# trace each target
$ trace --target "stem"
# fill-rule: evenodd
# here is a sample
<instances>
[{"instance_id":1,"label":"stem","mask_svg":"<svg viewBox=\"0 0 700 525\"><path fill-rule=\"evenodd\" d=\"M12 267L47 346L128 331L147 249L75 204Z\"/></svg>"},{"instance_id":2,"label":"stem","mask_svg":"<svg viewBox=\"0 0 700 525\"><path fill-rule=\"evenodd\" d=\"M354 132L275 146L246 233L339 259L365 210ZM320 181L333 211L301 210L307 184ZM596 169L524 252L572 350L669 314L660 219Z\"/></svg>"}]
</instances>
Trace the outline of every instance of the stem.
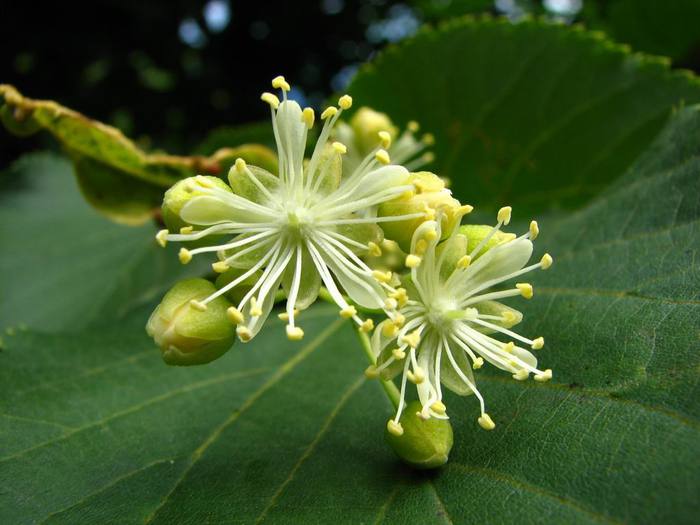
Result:
<instances>
[{"instance_id":1,"label":"stem","mask_svg":"<svg viewBox=\"0 0 700 525\"><path fill-rule=\"evenodd\" d=\"M399 404L400 395L399 391L393 381L379 379L384 390L395 409L397 409ZM365 333L356 328L356 332L366 356L371 364L377 364L371 349L369 336Z\"/></svg>"}]
</instances>

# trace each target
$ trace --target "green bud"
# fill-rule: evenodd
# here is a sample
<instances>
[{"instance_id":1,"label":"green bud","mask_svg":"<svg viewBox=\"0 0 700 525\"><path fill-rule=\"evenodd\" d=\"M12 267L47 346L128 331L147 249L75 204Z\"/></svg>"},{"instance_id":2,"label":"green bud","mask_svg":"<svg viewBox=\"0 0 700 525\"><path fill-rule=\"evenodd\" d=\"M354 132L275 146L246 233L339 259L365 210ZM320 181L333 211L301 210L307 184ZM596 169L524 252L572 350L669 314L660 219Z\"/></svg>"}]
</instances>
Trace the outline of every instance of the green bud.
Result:
<instances>
[{"instance_id":1,"label":"green bud","mask_svg":"<svg viewBox=\"0 0 700 525\"><path fill-rule=\"evenodd\" d=\"M420 224L432 217L441 216L442 240L448 237L459 223L463 215L471 211L471 207L461 205L458 200L454 199L446 188L443 180L435 174L428 172L410 173L408 183L415 184L416 192L409 192L391 201L381 204L378 209L378 216L383 217L397 216L425 212L426 216L406 220L387 222L381 224L387 238L395 240L404 251L410 251L412 235Z\"/></svg>"},{"instance_id":2,"label":"green bud","mask_svg":"<svg viewBox=\"0 0 700 525\"><path fill-rule=\"evenodd\" d=\"M145 329L161 349L163 361L170 365L188 366L207 363L222 356L234 343L234 327L227 318L226 311L231 305L228 300L221 296L207 303L204 310L193 305L191 301L201 301L216 291L215 285L205 279L195 278L181 281L168 291L149 319Z\"/></svg>"},{"instance_id":3,"label":"green bud","mask_svg":"<svg viewBox=\"0 0 700 525\"><path fill-rule=\"evenodd\" d=\"M162 217L168 230L173 233L178 233L182 227L192 226L180 218L180 213L184 204L193 197L198 195L202 195L201 191L194 190L191 183L194 177L189 177L178 182L165 192L162 208ZM231 187L218 177L208 176L197 176L197 178L205 179L213 185L226 191L232 192Z\"/></svg>"},{"instance_id":4,"label":"green bud","mask_svg":"<svg viewBox=\"0 0 700 525\"><path fill-rule=\"evenodd\" d=\"M460 227L459 232L465 236L468 242L467 247L467 253L471 253L484 238L492 231L493 227L489 225L464 225ZM516 238L516 234L504 232L499 230L489 240L477 256L483 255L488 250L504 242L512 240Z\"/></svg>"},{"instance_id":5,"label":"green bud","mask_svg":"<svg viewBox=\"0 0 700 525\"><path fill-rule=\"evenodd\" d=\"M362 156L366 155L379 145L380 141L378 133L381 131L388 131L393 141L397 135L397 129L387 115L376 111L368 107L361 107L353 116L350 121L350 125L354 133L354 138L355 144L359 149Z\"/></svg>"},{"instance_id":6,"label":"green bud","mask_svg":"<svg viewBox=\"0 0 700 525\"><path fill-rule=\"evenodd\" d=\"M427 420L420 419L417 414L422 408L419 401L413 401L408 403L399 422L403 430L402 435L397 436L386 430L385 435L386 440L399 457L407 464L420 469L430 469L440 467L446 463L453 444L453 432L449 420L431 418Z\"/></svg>"}]
</instances>

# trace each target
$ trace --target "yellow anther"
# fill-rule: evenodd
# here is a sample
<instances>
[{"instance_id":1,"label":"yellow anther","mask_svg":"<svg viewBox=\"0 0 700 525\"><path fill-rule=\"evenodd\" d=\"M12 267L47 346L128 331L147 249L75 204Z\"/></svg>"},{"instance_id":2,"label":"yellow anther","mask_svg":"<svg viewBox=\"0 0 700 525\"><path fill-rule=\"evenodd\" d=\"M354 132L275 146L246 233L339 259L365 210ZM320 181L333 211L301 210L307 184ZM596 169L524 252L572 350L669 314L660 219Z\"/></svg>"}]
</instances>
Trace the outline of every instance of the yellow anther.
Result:
<instances>
[{"instance_id":1,"label":"yellow anther","mask_svg":"<svg viewBox=\"0 0 700 525\"><path fill-rule=\"evenodd\" d=\"M347 153L347 147L343 144L340 142L333 142L332 145L334 151L342 155Z\"/></svg>"},{"instance_id":2,"label":"yellow anther","mask_svg":"<svg viewBox=\"0 0 700 525\"><path fill-rule=\"evenodd\" d=\"M342 96L341 96L338 101L338 105L344 110L345 110L349 109L352 105L352 101L353 103L352 97L346 94Z\"/></svg>"},{"instance_id":3,"label":"yellow anther","mask_svg":"<svg viewBox=\"0 0 700 525\"><path fill-rule=\"evenodd\" d=\"M197 310L202 312L207 310L207 307L205 303L193 299L189 302L191 307Z\"/></svg>"},{"instance_id":4,"label":"yellow anther","mask_svg":"<svg viewBox=\"0 0 700 525\"><path fill-rule=\"evenodd\" d=\"M515 373L511 376L515 379L519 381L523 381L527 379L529 377L529 373L528 371L524 369L520 369Z\"/></svg>"},{"instance_id":5,"label":"yellow anther","mask_svg":"<svg viewBox=\"0 0 700 525\"><path fill-rule=\"evenodd\" d=\"M182 234L189 234L193 232L194 230L193 226L184 226L180 228L179 233Z\"/></svg>"},{"instance_id":6,"label":"yellow anther","mask_svg":"<svg viewBox=\"0 0 700 525\"><path fill-rule=\"evenodd\" d=\"M513 342L512 341L507 343L502 348L504 352L508 353L512 353L514 350L515 346Z\"/></svg>"},{"instance_id":7,"label":"yellow anther","mask_svg":"<svg viewBox=\"0 0 700 525\"><path fill-rule=\"evenodd\" d=\"M289 84L285 79L283 76L276 76L272 81L272 87L276 89L281 89L286 92L290 91L291 88Z\"/></svg>"},{"instance_id":8,"label":"yellow anther","mask_svg":"<svg viewBox=\"0 0 700 525\"><path fill-rule=\"evenodd\" d=\"M417 385L422 383L425 379L425 374L421 368L418 367L412 371L409 370L406 375L407 375L408 380Z\"/></svg>"},{"instance_id":9,"label":"yellow anther","mask_svg":"<svg viewBox=\"0 0 700 525\"><path fill-rule=\"evenodd\" d=\"M385 165L390 164L391 160L389 155L387 151L384 149L380 149L376 152L375 157L375 159L380 163Z\"/></svg>"},{"instance_id":10,"label":"yellow anther","mask_svg":"<svg viewBox=\"0 0 700 525\"><path fill-rule=\"evenodd\" d=\"M299 327L293 327L287 324L286 329L286 334L288 339L292 341L298 341L302 339L304 335L304 331Z\"/></svg>"},{"instance_id":11,"label":"yellow anther","mask_svg":"<svg viewBox=\"0 0 700 525\"><path fill-rule=\"evenodd\" d=\"M379 131L378 134L382 148L387 149L391 148L390 147L392 142L392 138L390 133L386 131Z\"/></svg>"},{"instance_id":12,"label":"yellow anther","mask_svg":"<svg viewBox=\"0 0 700 525\"><path fill-rule=\"evenodd\" d=\"M550 254L546 253L545 253L541 259L540 263L543 270L550 268L553 262L553 259Z\"/></svg>"},{"instance_id":13,"label":"yellow anther","mask_svg":"<svg viewBox=\"0 0 700 525\"><path fill-rule=\"evenodd\" d=\"M255 297L251 297L250 302L250 315L253 317L258 317L262 315L263 313L261 308L256 298Z\"/></svg>"},{"instance_id":14,"label":"yellow anther","mask_svg":"<svg viewBox=\"0 0 700 525\"><path fill-rule=\"evenodd\" d=\"M158 243L161 247L165 247L167 243L167 236L170 232L166 229L161 229L157 234L155 237Z\"/></svg>"},{"instance_id":15,"label":"yellow anther","mask_svg":"<svg viewBox=\"0 0 700 525\"><path fill-rule=\"evenodd\" d=\"M386 310L396 310L398 307L398 302L395 298L387 297L384 302L384 306Z\"/></svg>"},{"instance_id":16,"label":"yellow anther","mask_svg":"<svg viewBox=\"0 0 700 525\"><path fill-rule=\"evenodd\" d=\"M338 110L335 106L331 106L327 108L322 112L321 117L322 120L326 120L326 119L334 116L337 114Z\"/></svg>"},{"instance_id":17,"label":"yellow anther","mask_svg":"<svg viewBox=\"0 0 700 525\"><path fill-rule=\"evenodd\" d=\"M417 268L420 264L422 260L419 256L412 254L410 254L406 257L405 262L405 266L409 268Z\"/></svg>"},{"instance_id":18,"label":"yellow anther","mask_svg":"<svg viewBox=\"0 0 700 525\"><path fill-rule=\"evenodd\" d=\"M434 145L435 141L434 135L430 133L425 133L422 138L422 142L428 146L430 146Z\"/></svg>"},{"instance_id":19,"label":"yellow anther","mask_svg":"<svg viewBox=\"0 0 700 525\"><path fill-rule=\"evenodd\" d=\"M240 174L244 173L247 167L246 161L240 157L236 159L235 163L235 167L236 171Z\"/></svg>"},{"instance_id":20,"label":"yellow anther","mask_svg":"<svg viewBox=\"0 0 700 525\"><path fill-rule=\"evenodd\" d=\"M474 207L470 205L462 205L456 210L456 214L462 216L466 215L470 213L474 210Z\"/></svg>"},{"instance_id":21,"label":"yellow anther","mask_svg":"<svg viewBox=\"0 0 700 525\"><path fill-rule=\"evenodd\" d=\"M488 414L484 413L478 418L478 422L481 427L486 430L492 430L495 428L495 424Z\"/></svg>"},{"instance_id":22,"label":"yellow anther","mask_svg":"<svg viewBox=\"0 0 700 525\"><path fill-rule=\"evenodd\" d=\"M419 345L420 341L420 334L418 330L415 330L409 334L402 335L401 342L409 345L410 347L415 348Z\"/></svg>"},{"instance_id":23,"label":"yellow anther","mask_svg":"<svg viewBox=\"0 0 700 525\"><path fill-rule=\"evenodd\" d=\"M415 250L415 254L420 256L424 255L428 247L428 242L424 239L419 239L416 243Z\"/></svg>"},{"instance_id":24,"label":"yellow anther","mask_svg":"<svg viewBox=\"0 0 700 525\"><path fill-rule=\"evenodd\" d=\"M360 326L360 331L367 333L373 330L374 328L374 323L372 319L366 319Z\"/></svg>"},{"instance_id":25,"label":"yellow anther","mask_svg":"<svg viewBox=\"0 0 700 525\"><path fill-rule=\"evenodd\" d=\"M382 255L382 253L381 249L377 244L373 242L369 242L367 246L368 251L368 255L374 257L378 257Z\"/></svg>"},{"instance_id":26,"label":"yellow anther","mask_svg":"<svg viewBox=\"0 0 700 525\"><path fill-rule=\"evenodd\" d=\"M426 421L429 419L430 419L430 414L425 412L423 412L423 410L415 412L417 413L414 414L421 419L421 420Z\"/></svg>"},{"instance_id":27,"label":"yellow anther","mask_svg":"<svg viewBox=\"0 0 700 525\"><path fill-rule=\"evenodd\" d=\"M497 220L505 225L508 225L511 219L512 209L509 205L501 208L498 212L497 216Z\"/></svg>"},{"instance_id":28,"label":"yellow anther","mask_svg":"<svg viewBox=\"0 0 700 525\"><path fill-rule=\"evenodd\" d=\"M387 422L387 431L391 434L398 437L399 436L403 435L404 431L402 425L398 422L392 419Z\"/></svg>"},{"instance_id":29,"label":"yellow anther","mask_svg":"<svg viewBox=\"0 0 700 525\"><path fill-rule=\"evenodd\" d=\"M245 320L243 313L235 307L231 306L226 311L227 316L230 321L234 324L239 325L243 324Z\"/></svg>"},{"instance_id":30,"label":"yellow anther","mask_svg":"<svg viewBox=\"0 0 700 525\"><path fill-rule=\"evenodd\" d=\"M435 160L435 156L433 152L427 152L421 156L421 160L425 163L431 163Z\"/></svg>"},{"instance_id":31,"label":"yellow anther","mask_svg":"<svg viewBox=\"0 0 700 525\"><path fill-rule=\"evenodd\" d=\"M403 307L408 300L408 296L406 290L403 288L397 288L395 291L390 293L390 297L395 298L397 301L399 307ZM399 314L395 317L395 322L398 322L399 315L403 319L404 319L403 315ZM401 325L404 323L402 321Z\"/></svg>"},{"instance_id":32,"label":"yellow anther","mask_svg":"<svg viewBox=\"0 0 700 525\"><path fill-rule=\"evenodd\" d=\"M309 107L303 109L302 116L302 120L306 125L310 130L313 126L315 121L315 114L313 109Z\"/></svg>"},{"instance_id":33,"label":"yellow anther","mask_svg":"<svg viewBox=\"0 0 700 525\"><path fill-rule=\"evenodd\" d=\"M531 347L534 351L535 350L541 349L544 345L544 338L542 337L537 337L537 338L533 340Z\"/></svg>"},{"instance_id":34,"label":"yellow anther","mask_svg":"<svg viewBox=\"0 0 700 525\"><path fill-rule=\"evenodd\" d=\"M511 311L505 311L502 315L502 322L506 324L511 325L516 323L520 320L518 315Z\"/></svg>"},{"instance_id":35,"label":"yellow anther","mask_svg":"<svg viewBox=\"0 0 700 525\"><path fill-rule=\"evenodd\" d=\"M251 340L252 338L252 333L248 327L240 325L236 328L236 332L239 338L242 342L247 342Z\"/></svg>"},{"instance_id":36,"label":"yellow anther","mask_svg":"<svg viewBox=\"0 0 700 525\"><path fill-rule=\"evenodd\" d=\"M471 262L471 257L468 255L463 255L457 262L457 267L461 269L465 269L468 268Z\"/></svg>"},{"instance_id":37,"label":"yellow anther","mask_svg":"<svg viewBox=\"0 0 700 525\"><path fill-rule=\"evenodd\" d=\"M192 254L189 250L185 248L181 248L178 255L179 259L182 264L186 264L190 262L192 258Z\"/></svg>"},{"instance_id":38,"label":"yellow anther","mask_svg":"<svg viewBox=\"0 0 700 525\"><path fill-rule=\"evenodd\" d=\"M529 227L530 239L535 240L539 234L539 229L537 221L533 220L530 223Z\"/></svg>"},{"instance_id":39,"label":"yellow anther","mask_svg":"<svg viewBox=\"0 0 700 525\"><path fill-rule=\"evenodd\" d=\"M288 322L290 317L287 311L278 314L278 318L284 322ZM295 308L294 308L293 312L295 317L299 315L299 310Z\"/></svg>"},{"instance_id":40,"label":"yellow anther","mask_svg":"<svg viewBox=\"0 0 700 525\"><path fill-rule=\"evenodd\" d=\"M425 232L424 237L429 241L433 241L437 239L438 237L438 232L434 228Z\"/></svg>"},{"instance_id":41,"label":"yellow anther","mask_svg":"<svg viewBox=\"0 0 700 525\"><path fill-rule=\"evenodd\" d=\"M217 273L222 273L226 272L229 268L229 267L226 263L222 261L217 261L219 262L212 263L212 270Z\"/></svg>"},{"instance_id":42,"label":"yellow anther","mask_svg":"<svg viewBox=\"0 0 700 525\"><path fill-rule=\"evenodd\" d=\"M370 379L375 379L379 377L379 372L377 369L376 365L370 365L365 369L364 374L365 376Z\"/></svg>"},{"instance_id":43,"label":"yellow anther","mask_svg":"<svg viewBox=\"0 0 700 525\"><path fill-rule=\"evenodd\" d=\"M415 121L409 121L407 124L407 128L410 132L415 133L420 129L419 123Z\"/></svg>"},{"instance_id":44,"label":"yellow anther","mask_svg":"<svg viewBox=\"0 0 700 525\"><path fill-rule=\"evenodd\" d=\"M339 313L341 318L348 319L349 319L357 315L357 311L355 307L351 305L348 305L348 306L342 309Z\"/></svg>"},{"instance_id":45,"label":"yellow anther","mask_svg":"<svg viewBox=\"0 0 700 525\"><path fill-rule=\"evenodd\" d=\"M484 362L483 358L479 357L478 356L474 362L473 361L472 368L475 370L477 370L483 367Z\"/></svg>"},{"instance_id":46,"label":"yellow anther","mask_svg":"<svg viewBox=\"0 0 700 525\"><path fill-rule=\"evenodd\" d=\"M393 357L397 360L402 360L406 357L406 353L402 350L399 348L395 348L392 352Z\"/></svg>"},{"instance_id":47,"label":"yellow anther","mask_svg":"<svg viewBox=\"0 0 700 525\"><path fill-rule=\"evenodd\" d=\"M433 403L432 403L430 407L433 411L443 416L446 412L446 406L441 401L437 401Z\"/></svg>"},{"instance_id":48,"label":"yellow anther","mask_svg":"<svg viewBox=\"0 0 700 525\"><path fill-rule=\"evenodd\" d=\"M390 271L386 271L374 270L372 273L373 278L382 283L388 283L390 282L392 277L392 273Z\"/></svg>"},{"instance_id":49,"label":"yellow anther","mask_svg":"<svg viewBox=\"0 0 700 525\"><path fill-rule=\"evenodd\" d=\"M393 321L396 326L400 328L404 325L405 321L406 320L404 315L400 313L397 312L395 316ZM405 293L405 289L398 289L401 290Z\"/></svg>"},{"instance_id":50,"label":"yellow anther","mask_svg":"<svg viewBox=\"0 0 700 525\"><path fill-rule=\"evenodd\" d=\"M541 382L545 382L551 380L552 376L552 370L550 369L546 369L545 371L540 374L535 375L534 378L537 381Z\"/></svg>"},{"instance_id":51,"label":"yellow anther","mask_svg":"<svg viewBox=\"0 0 700 525\"><path fill-rule=\"evenodd\" d=\"M424 207L425 219L428 220L435 220L436 216L436 210L425 204Z\"/></svg>"},{"instance_id":52,"label":"yellow anther","mask_svg":"<svg viewBox=\"0 0 700 525\"><path fill-rule=\"evenodd\" d=\"M398 332L398 328L394 323L390 322L386 322L382 324L382 330L381 332L383 336L389 338L394 337L397 333Z\"/></svg>"},{"instance_id":53,"label":"yellow anther","mask_svg":"<svg viewBox=\"0 0 700 525\"><path fill-rule=\"evenodd\" d=\"M274 109L278 109L280 102L278 98L278 97L271 93L266 92L261 95L261 100L267 103Z\"/></svg>"},{"instance_id":54,"label":"yellow anther","mask_svg":"<svg viewBox=\"0 0 700 525\"><path fill-rule=\"evenodd\" d=\"M533 297L533 293L534 293L532 285L528 283L516 283L516 287L520 292L523 297L527 299L531 299Z\"/></svg>"}]
</instances>

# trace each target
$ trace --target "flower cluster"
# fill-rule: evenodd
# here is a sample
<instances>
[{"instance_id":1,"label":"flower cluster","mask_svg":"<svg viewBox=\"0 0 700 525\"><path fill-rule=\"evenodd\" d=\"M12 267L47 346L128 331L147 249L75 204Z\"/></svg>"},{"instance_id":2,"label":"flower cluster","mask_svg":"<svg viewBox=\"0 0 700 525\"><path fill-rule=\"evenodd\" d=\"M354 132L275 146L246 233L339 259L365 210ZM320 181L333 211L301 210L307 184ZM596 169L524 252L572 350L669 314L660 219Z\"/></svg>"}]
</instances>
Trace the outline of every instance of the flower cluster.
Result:
<instances>
[{"instance_id":1,"label":"flower cluster","mask_svg":"<svg viewBox=\"0 0 700 525\"><path fill-rule=\"evenodd\" d=\"M166 192L162 212L167 227L155 237L163 247L169 242L183 243L178 256L184 265L200 254L216 254L212 269L219 274L215 284L195 280L171 290L151 318L147 327L169 364L199 364L219 357L236 338L248 342L259 332L277 301L287 301L279 317L286 322L286 337L295 341L305 334L298 322L299 313L316 301L321 290L360 331L371 334L371 349L376 361L365 374L389 381L400 375L400 395L395 416L386 424L389 435L396 437L404 434L403 420L447 420L442 386L460 395L474 394L480 402L479 425L488 430L495 428L473 374L487 362L511 374L515 380L550 380L552 370L539 368L533 352L543 347L543 337L528 338L512 330L523 315L500 301L513 296L532 297L533 287L517 278L533 270L550 268L553 259L547 253L536 263L527 266L539 228L534 220L525 234L517 237L500 229L511 221L511 207L500 209L495 226L460 224L473 207L459 203L439 176L417 169L432 161L432 135L417 136L418 125L411 122L401 134L387 116L365 107L355 112L348 124L338 119L353 103L347 94L319 115L324 124L307 158L307 138L316 121L314 110L287 98L291 87L282 76L271 81L283 98L267 92L260 98L269 105L277 152L277 174L237 159L225 181L216 177L195 176L181 181ZM431 448L413 462L432 465L446 457L450 447ZM410 403L406 400L407 381L416 384L418 400ZM433 432L451 443L452 433L437 425ZM206 321L212 325L216 338L198 327ZM383 317L375 329L373 317ZM407 406L415 407L406 419Z\"/></svg>"}]
</instances>

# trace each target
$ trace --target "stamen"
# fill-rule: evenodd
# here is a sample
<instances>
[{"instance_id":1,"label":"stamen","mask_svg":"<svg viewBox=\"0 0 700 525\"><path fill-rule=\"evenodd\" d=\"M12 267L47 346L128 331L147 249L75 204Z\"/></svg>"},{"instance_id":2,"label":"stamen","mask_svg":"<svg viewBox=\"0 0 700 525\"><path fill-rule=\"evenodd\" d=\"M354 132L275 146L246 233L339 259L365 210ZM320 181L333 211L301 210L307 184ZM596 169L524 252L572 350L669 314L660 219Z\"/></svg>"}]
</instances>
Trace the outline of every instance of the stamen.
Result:
<instances>
[{"instance_id":1,"label":"stamen","mask_svg":"<svg viewBox=\"0 0 700 525\"><path fill-rule=\"evenodd\" d=\"M272 87L276 89L280 89L283 91L287 92L291 90L291 88L289 84L285 79L283 76L276 76L272 81Z\"/></svg>"},{"instance_id":2,"label":"stamen","mask_svg":"<svg viewBox=\"0 0 700 525\"><path fill-rule=\"evenodd\" d=\"M502 207L499 211L497 215L497 220L505 225L508 225L511 219L512 207L508 206L504 207Z\"/></svg>"},{"instance_id":3,"label":"stamen","mask_svg":"<svg viewBox=\"0 0 700 525\"><path fill-rule=\"evenodd\" d=\"M187 249L183 247L184 248L181 248L178 255L179 259L182 264L186 264L190 262L192 258L192 253Z\"/></svg>"},{"instance_id":4,"label":"stamen","mask_svg":"<svg viewBox=\"0 0 700 525\"><path fill-rule=\"evenodd\" d=\"M527 299L531 299L533 296L533 288L531 284L527 283L516 283L516 287L520 292L520 293L523 297Z\"/></svg>"},{"instance_id":5,"label":"stamen","mask_svg":"<svg viewBox=\"0 0 700 525\"><path fill-rule=\"evenodd\" d=\"M162 229L157 233L156 237L155 237L158 243L161 247L165 247L167 242L167 237L169 233L170 232L166 229Z\"/></svg>"},{"instance_id":6,"label":"stamen","mask_svg":"<svg viewBox=\"0 0 700 525\"><path fill-rule=\"evenodd\" d=\"M486 430L492 430L495 428L495 424L491 418L488 414L484 412L478 419L478 422L481 427Z\"/></svg>"},{"instance_id":7,"label":"stamen","mask_svg":"<svg viewBox=\"0 0 700 525\"><path fill-rule=\"evenodd\" d=\"M288 339L294 341L298 341L302 339L304 335L304 331L300 327L287 325L286 328L286 334Z\"/></svg>"},{"instance_id":8,"label":"stamen","mask_svg":"<svg viewBox=\"0 0 700 525\"><path fill-rule=\"evenodd\" d=\"M540 262L541 268L544 270L550 268L553 262L553 258L547 253L545 253L542 258Z\"/></svg>"},{"instance_id":9,"label":"stamen","mask_svg":"<svg viewBox=\"0 0 700 525\"><path fill-rule=\"evenodd\" d=\"M539 229L537 221L533 220L530 223L529 227L529 231L530 239L534 240L538 237L539 233Z\"/></svg>"},{"instance_id":10,"label":"stamen","mask_svg":"<svg viewBox=\"0 0 700 525\"><path fill-rule=\"evenodd\" d=\"M235 307L231 306L226 310L227 316L232 323L236 325L240 325L244 324L245 320L243 313Z\"/></svg>"},{"instance_id":11,"label":"stamen","mask_svg":"<svg viewBox=\"0 0 700 525\"><path fill-rule=\"evenodd\" d=\"M271 106L272 109L276 110L279 108L280 102L278 98L278 97L271 93L267 92L266 92L261 95L261 100L267 103Z\"/></svg>"},{"instance_id":12,"label":"stamen","mask_svg":"<svg viewBox=\"0 0 700 525\"><path fill-rule=\"evenodd\" d=\"M379 149L375 154L375 159L380 163L384 165L387 165L391 163L391 160L389 155L387 151L383 149Z\"/></svg>"},{"instance_id":13,"label":"stamen","mask_svg":"<svg viewBox=\"0 0 700 525\"><path fill-rule=\"evenodd\" d=\"M205 303L192 299L189 303L193 308L197 310L202 312L207 310L207 307Z\"/></svg>"},{"instance_id":14,"label":"stamen","mask_svg":"<svg viewBox=\"0 0 700 525\"><path fill-rule=\"evenodd\" d=\"M346 94L342 96L341 96L338 101L338 105L344 110L345 110L349 109L352 105L352 101L353 103L352 97Z\"/></svg>"}]
</instances>

